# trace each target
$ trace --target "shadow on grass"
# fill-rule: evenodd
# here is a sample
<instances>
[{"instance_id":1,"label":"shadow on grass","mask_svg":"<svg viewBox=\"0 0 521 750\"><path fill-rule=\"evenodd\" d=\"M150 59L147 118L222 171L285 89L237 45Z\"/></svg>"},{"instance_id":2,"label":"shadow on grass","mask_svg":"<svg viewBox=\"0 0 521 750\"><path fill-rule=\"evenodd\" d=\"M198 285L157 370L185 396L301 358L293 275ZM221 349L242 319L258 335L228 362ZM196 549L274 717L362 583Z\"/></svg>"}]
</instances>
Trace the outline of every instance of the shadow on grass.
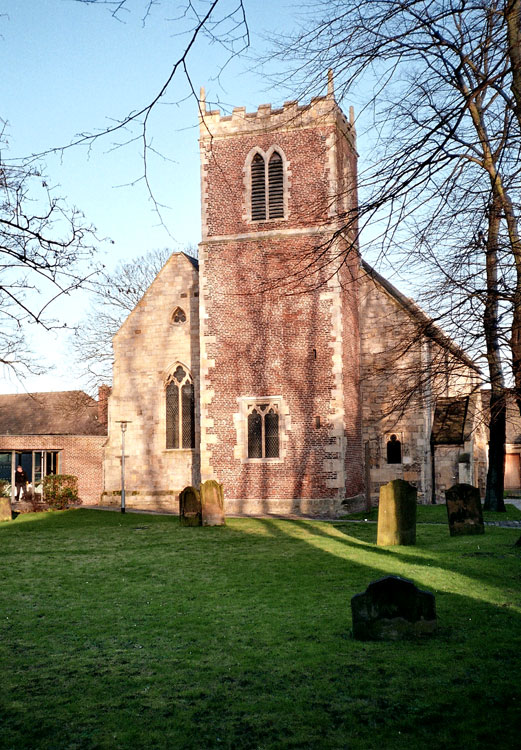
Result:
<instances>
[{"instance_id":1,"label":"shadow on grass","mask_svg":"<svg viewBox=\"0 0 521 750\"><path fill-rule=\"evenodd\" d=\"M10 572L1 589L0 651L3 669L3 742L9 748L166 748L332 748L467 747L491 747L501 726L501 746L516 747L520 637L518 557L502 559L462 556L482 550L493 554L509 530L466 541L449 539L436 526L421 534L416 548L377 548L374 543L375 526L356 525L349 535L344 526L302 521L231 519L225 528L182 528L175 517L145 516L77 510L15 521L0 528L0 543ZM351 639L350 597L389 571L412 579L424 588L436 591L440 633L432 639L409 642L362 644Z\"/></svg>"}]
</instances>

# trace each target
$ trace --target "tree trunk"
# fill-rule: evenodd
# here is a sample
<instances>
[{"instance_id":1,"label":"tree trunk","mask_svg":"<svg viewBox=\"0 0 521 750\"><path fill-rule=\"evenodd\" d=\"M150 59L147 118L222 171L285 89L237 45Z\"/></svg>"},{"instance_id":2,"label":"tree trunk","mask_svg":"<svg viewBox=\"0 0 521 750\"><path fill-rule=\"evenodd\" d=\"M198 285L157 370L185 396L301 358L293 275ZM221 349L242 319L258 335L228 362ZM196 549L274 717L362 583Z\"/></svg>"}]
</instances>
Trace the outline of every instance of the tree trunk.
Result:
<instances>
[{"instance_id":1,"label":"tree trunk","mask_svg":"<svg viewBox=\"0 0 521 750\"><path fill-rule=\"evenodd\" d=\"M506 511L503 495L504 491L505 438L506 434L506 406L504 393L498 394L491 393L489 430L490 434L489 447L489 466L487 476L487 483L484 509L502 512Z\"/></svg>"},{"instance_id":2,"label":"tree trunk","mask_svg":"<svg viewBox=\"0 0 521 750\"><path fill-rule=\"evenodd\" d=\"M498 241L501 216L501 197L498 193L497 186L493 184L491 204L489 210L485 252L486 256L486 271L487 289L485 309L483 321L491 387L489 418L489 464L484 508L488 510L505 511L503 495L504 491L504 475L506 428L506 408L504 379L501 358L498 317L498 290L497 286L498 264Z\"/></svg>"}]
</instances>

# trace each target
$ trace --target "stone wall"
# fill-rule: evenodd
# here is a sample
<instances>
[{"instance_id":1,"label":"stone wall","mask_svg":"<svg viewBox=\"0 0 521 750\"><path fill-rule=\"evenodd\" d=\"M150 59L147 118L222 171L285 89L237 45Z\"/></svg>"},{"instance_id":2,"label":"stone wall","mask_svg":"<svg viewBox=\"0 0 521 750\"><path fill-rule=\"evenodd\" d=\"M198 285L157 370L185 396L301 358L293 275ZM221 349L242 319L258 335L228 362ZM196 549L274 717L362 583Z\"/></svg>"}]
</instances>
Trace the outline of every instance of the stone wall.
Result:
<instances>
[{"instance_id":1,"label":"stone wall","mask_svg":"<svg viewBox=\"0 0 521 750\"><path fill-rule=\"evenodd\" d=\"M380 486L393 479L401 478L417 486L419 502L432 502L432 460L430 446L431 432L437 398L472 393L478 381L478 375L465 360L459 359L453 351L424 336L425 319L415 317L414 304L398 293L394 297L390 284L383 285L372 275L363 269L360 280L361 374L363 441L370 468L370 493L374 504L377 500ZM483 483L484 437L479 414L469 413L467 428L470 433L466 442L456 446L437 446L435 460L437 498L444 502L443 489L458 480L458 456L467 450L472 458L469 475L479 486ZM402 463L387 463L387 443L393 433L401 443Z\"/></svg>"},{"instance_id":2,"label":"stone wall","mask_svg":"<svg viewBox=\"0 0 521 750\"><path fill-rule=\"evenodd\" d=\"M121 432L119 420L129 420L125 437L125 482L128 507L171 509L177 507L177 493L187 485L196 485L200 480L198 450L166 448L166 415L165 388L169 376L179 363L191 373L195 385L196 423L195 445L199 445L199 307L197 270L192 261L183 254L174 254L165 265L141 300L123 324L113 340L115 359L112 394L109 400L109 438L105 452L103 504L119 504L121 481ZM175 322L172 315L180 307L185 315L185 321Z\"/></svg>"}]
</instances>

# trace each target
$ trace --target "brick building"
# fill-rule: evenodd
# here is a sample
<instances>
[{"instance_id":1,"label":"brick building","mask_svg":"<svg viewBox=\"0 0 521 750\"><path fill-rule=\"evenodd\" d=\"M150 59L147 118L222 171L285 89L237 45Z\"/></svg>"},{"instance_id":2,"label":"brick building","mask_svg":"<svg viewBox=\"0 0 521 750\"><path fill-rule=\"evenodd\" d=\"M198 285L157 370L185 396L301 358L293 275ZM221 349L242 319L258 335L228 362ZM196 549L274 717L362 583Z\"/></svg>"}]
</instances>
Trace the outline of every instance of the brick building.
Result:
<instances>
[{"instance_id":1,"label":"brick building","mask_svg":"<svg viewBox=\"0 0 521 750\"><path fill-rule=\"evenodd\" d=\"M0 479L9 483L14 491L14 473L18 465L22 466L36 494L41 494L43 478L49 474L70 474L78 477L79 496L83 503L98 504L102 488L102 461L107 432L107 398L109 389L102 386L98 402L81 391L0 395Z\"/></svg>"},{"instance_id":2,"label":"brick building","mask_svg":"<svg viewBox=\"0 0 521 750\"><path fill-rule=\"evenodd\" d=\"M436 404L425 392L409 413L387 413L387 388L374 380L390 335L377 320L391 314L400 329L419 320L398 292L359 260L356 225L345 226L356 201L356 146L354 125L337 106L330 83L328 94L303 107L292 101L277 110L263 104L254 114L237 107L229 117L202 107L200 121L202 232L198 264L182 253L172 256L114 338L114 376L109 408L109 435L104 461L105 485L103 502L119 502L121 463L121 421L127 422L125 437L127 504L139 507L176 508L178 492L185 486L213 477L224 483L227 512L335 514L364 504L364 479L370 493L394 476L409 476L427 498L433 461L428 448ZM425 336L459 363L460 374L442 389L447 398L471 392L478 376L471 361L431 327ZM390 463L381 461L392 433L404 451Z\"/></svg>"}]
</instances>

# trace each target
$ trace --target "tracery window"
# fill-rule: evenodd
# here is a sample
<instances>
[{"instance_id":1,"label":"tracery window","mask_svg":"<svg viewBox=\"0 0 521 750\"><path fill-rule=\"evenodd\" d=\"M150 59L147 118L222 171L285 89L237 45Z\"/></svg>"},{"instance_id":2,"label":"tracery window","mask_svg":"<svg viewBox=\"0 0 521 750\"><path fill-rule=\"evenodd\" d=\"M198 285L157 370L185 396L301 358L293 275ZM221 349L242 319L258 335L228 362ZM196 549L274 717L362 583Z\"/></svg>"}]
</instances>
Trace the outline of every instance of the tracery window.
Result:
<instances>
[{"instance_id":1,"label":"tracery window","mask_svg":"<svg viewBox=\"0 0 521 750\"><path fill-rule=\"evenodd\" d=\"M247 406L247 418L248 458L258 459L279 458L279 408L277 402L269 402L249 403Z\"/></svg>"},{"instance_id":2,"label":"tracery window","mask_svg":"<svg viewBox=\"0 0 521 750\"><path fill-rule=\"evenodd\" d=\"M172 314L171 318L171 322L175 324L180 324L186 322L186 314L182 308L180 307L176 307L176 308Z\"/></svg>"},{"instance_id":3,"label":"tracery window","mask_svg":"<svg viewBox=\"0 0 521 750\"><path fill-rule=\"evenodd\" d=\"M275 151L270 155L267 171L265 158L260 153L256 153L251 162L251 217L253 221L258 221L270 219L284 218L284 176L283 159L279 152Z\"/></svg>"},{"instance_id":4,"label":"tracery window","mask_svg":"<svg viewBox=\"0 0 521 750\"><path fill-rule=\"evenodd\" d=\"M188 371L179 364L166 385L166 449L195 449L195 398L193 381Z\"/></svg>"}]
</instances>

